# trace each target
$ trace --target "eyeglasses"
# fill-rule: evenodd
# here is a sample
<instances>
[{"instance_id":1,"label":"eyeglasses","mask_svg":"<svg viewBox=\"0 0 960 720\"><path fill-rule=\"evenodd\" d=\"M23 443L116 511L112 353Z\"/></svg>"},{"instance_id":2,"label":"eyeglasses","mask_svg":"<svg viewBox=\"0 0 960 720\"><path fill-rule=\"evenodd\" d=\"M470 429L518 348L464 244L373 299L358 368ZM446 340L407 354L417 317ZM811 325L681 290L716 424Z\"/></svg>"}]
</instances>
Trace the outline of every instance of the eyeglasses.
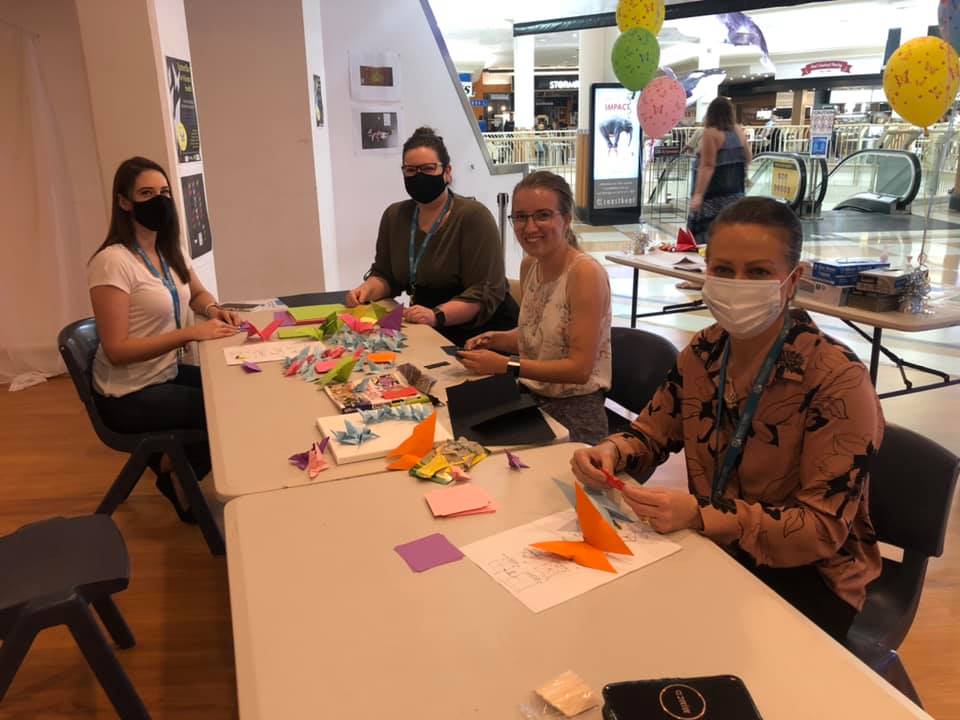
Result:
<instances>
[{"instance_id":1,"label":"eyeglasses","mask_svg":"<svg viewBox=\"0 0 960 720\"><path fill-rule=\"evenodd\" d=\"M554 215L559 214L557 210L549 210L546 209L537 211L532 214L518 213L508 216L516 228L523 228L526 224L528 220L532 218L537 225L544 225L550 222Z\"/></svg>"},{"instance_id":2,"label":"eyeglasses","mask_svg":"<svg viewBox=\"0 0 960 720\"><path fill-rule=\"evenodd\" d=\"M434 176L441 174L445 166L441 163L429 163L418 165L402 165L401 169L405 177L413 177L419 174Z\"/></svg>"}]
</instances>

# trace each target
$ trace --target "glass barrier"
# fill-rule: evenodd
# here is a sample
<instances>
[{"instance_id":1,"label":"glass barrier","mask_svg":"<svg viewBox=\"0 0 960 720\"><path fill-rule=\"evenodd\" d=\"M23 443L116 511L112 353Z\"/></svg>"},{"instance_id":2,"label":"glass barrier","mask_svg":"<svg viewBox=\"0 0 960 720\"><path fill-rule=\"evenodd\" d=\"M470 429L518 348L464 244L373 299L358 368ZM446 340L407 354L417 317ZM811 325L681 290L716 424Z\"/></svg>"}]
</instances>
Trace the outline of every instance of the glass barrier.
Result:
<instances>
[{"instance_id":1,"label":"glass barrier","mask_svg":"<svg viewBox=\"0 0 960 720\"><path fill-rule=\"evenodd\" d=\"M896 210L907 210L919 192L921 180L921 168L919 160L914 153L895 150L862 150L842 160L830 174L823 194L822 211L837 209L859 193L870 193L895 199Z\"/></svg>"},{"instance_id":2,"label":"glass barrier","mask_svg":"<svg viewBox=\"0 0 960 720\"><path fill-rule=\"evenodd\" d=\"M747 195L771 197L783 201L796 211L800 211L807 192L808 180L807 158L798 154L790 153L764 153L755 157L748 172L748 180Z\"/></svg>"}]
</instances>

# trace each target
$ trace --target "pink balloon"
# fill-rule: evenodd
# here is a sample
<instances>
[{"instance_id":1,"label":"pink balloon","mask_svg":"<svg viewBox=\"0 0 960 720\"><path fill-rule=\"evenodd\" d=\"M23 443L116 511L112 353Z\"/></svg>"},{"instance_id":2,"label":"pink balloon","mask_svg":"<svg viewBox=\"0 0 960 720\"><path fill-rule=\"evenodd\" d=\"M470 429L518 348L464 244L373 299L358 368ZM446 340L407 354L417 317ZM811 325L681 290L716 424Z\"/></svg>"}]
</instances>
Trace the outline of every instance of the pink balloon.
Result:
<instances>
[{"instance_id":1,"label":"pink balloon","mask_svg":"<svg viewBox=\"0 0 960 720\"><path fill-rule=\"evenodd\" d=\"M655 139L663 136L675 127L685 114L687 100L686 93L682 85L676 80L666 76L662 76L653 80L644 88L637 106L638 119L647 137Z\"/></svg>"}]
</instances>

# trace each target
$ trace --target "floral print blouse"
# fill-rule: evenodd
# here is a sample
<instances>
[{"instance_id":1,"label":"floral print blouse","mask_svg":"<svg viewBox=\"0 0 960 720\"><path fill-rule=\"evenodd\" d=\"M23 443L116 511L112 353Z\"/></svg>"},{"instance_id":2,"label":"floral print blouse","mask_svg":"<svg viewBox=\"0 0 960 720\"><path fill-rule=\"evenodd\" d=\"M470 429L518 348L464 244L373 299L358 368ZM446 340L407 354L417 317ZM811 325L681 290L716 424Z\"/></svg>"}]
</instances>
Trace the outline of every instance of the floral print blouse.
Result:
<instances>
[{"instance_id":1,"label":"floral print blouse","mask_svg":"<svg viewBox=\"0 0 960 720\"><path fill-rule=\"evenodd\" d=\"M884 423L879 401L863 363L848 349L820 331L805 312L793 311L794 322L769 382L762 395L740 459L721 498L711 502L712 481L746 404L746 389L735 397L725 393L727 408L718 427L717 394L722 355L728 334L715 324L697 335L679 357L675 367L628 432L610 437L621 453L621 469L644 471L664 462L670 453L685 451L690 492L698 498L705 535L723 546L744 551L759 564L774 567L815 566L828 586L841 598L859 610L863 606L866 586L880 574L881 560L868 509L868 482L870 467L882 440Z\"/></svg>"}]
</instances>

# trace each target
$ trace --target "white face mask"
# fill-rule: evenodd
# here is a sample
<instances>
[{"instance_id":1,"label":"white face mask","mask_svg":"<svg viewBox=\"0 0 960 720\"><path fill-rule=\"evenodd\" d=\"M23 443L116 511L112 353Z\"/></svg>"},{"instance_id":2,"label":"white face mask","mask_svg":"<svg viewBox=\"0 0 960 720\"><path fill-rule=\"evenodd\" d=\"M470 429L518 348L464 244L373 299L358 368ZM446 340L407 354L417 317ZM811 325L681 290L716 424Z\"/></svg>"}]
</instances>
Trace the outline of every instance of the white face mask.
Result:
<instances>
[{"instance_id":1,"label":"white face mask","mask_svg":"<svg viewBox=\"0 0 960 720\"><path fill-rule=\"evenodd\" d=\"M702 292L704 301L720 326L735 338L744 339L755 337L770 327L782 313L784 306L780 290L789 278L782 283L776 280L749 280L720 278L715 276L707 276Z\"/></svg>"}]
</instances>

